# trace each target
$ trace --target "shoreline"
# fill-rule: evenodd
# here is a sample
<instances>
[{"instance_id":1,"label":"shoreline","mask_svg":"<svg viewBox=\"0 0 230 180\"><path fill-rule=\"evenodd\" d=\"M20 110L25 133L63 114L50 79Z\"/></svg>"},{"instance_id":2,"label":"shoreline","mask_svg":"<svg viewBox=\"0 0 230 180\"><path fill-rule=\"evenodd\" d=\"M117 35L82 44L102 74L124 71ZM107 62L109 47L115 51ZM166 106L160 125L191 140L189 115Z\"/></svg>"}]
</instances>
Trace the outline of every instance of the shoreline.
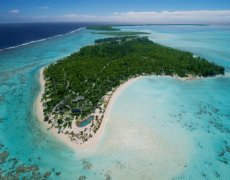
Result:
<instances>
[{"instance_id":1,"label":"shoreline","mask_svg":"<svg viewBox=\"0 0 230 180\"><path fill-rule=\"evenodd\" d=\"M81 144L76 143L75 141L71 141L71 139L66 135L62 133L58 133L58 129L54 128L50 128L50 125L46 122L44 121L43 106L41 99L44 92L45 85L45 81L43 77L43 71L45 67L44 67L39 70L39 80L40 90L36 99L34 106L35 111L38 119L47 130L51 132L51 134L62 142L70 147L71 149L76 150L93 146L96 146L98 143L103 134L104 129L107 122L114 102L117 98L123 91L125 89L134 82L144 77L145 76L140 76L133 78L132 78L127 81L126 81L113 91L113 92L109 98L109 100L104 113L104 116L101 123L100 127L95 134L93 134L92 138L88 139L89 140Z\"/></svg>"},{"instance_id":2,"label":"shoreline","mask_svg":"<svg viewBox=\"0 0 230 180\"><path fill-rule=\"evenodd\" d=\"M8 50L14 49L25 46L32 44L33 44L44 41L59 37L70 34L81 31L83 29L85 29L85 27L81 27L79 28L78 28L69 32L61 34L56 35L49 37L36 40L32 40L28 42L17 45L12 46L0 49L0 52Z\"/></svg>"},{"instance_id":3,"label":"shoreline","mask_svg":"<svg viewBox=\"0 0 230 180\"><path fill-rule=\"evenodd\" d=\"M75 146L68 137L63 134L62 133L58 134L58 130L55 128L50 128L50 125L46 122L44 121L43 106L41 99L44 92L45 85L45 81L43 77L43 71L45 67L43 67L39 70L38 75L38 77L40 89L34 105L35 113L38 119L43 127L44 128L52 134L52 135L63 143L67 145L72 149L79 148L78 146L77 148L77 143Z\"/></svg>"},{"instance_id":4,"label":"shoreline","mask_svg":"<svg viewBox=\"0 0 230 180\"><path fill-rule=\"evenodd\" d=\"M131 78L124 82L120 85L113 91L112 92L108 99L108 103L105 109L104 115L102 121L100 125L100 127L93 136L86 141L80 144L75 141L72 141L70 137L67 135L63 133L58 133L58 129L54 127L51 128L51 127L48 123L44 121L43 106L41 99L44 92L45 85L45 81L43 77L43 71L45 67L42 67L39 71L39 80L40 90L36 99L36 101L34 107L36 114L36 115L38 119L46 129L50 131L52 135L71 148L71 149L76 150L89 147L96 146L99 142L102 136L103 136L103 132L108 121L112 106L119 95L130 85L136 81L145 77L152 76L150 75L142 75L135 77ZM185 81L195 80L202 79L202 77L195 77L190 75L187 77L181 78L183 77L175 76L177 75L171 76L162 75L159 77L169 77L174 78L178 80ZM74 128L69 129L73 131L74 131Z\"/></svg>"}]
</instances>

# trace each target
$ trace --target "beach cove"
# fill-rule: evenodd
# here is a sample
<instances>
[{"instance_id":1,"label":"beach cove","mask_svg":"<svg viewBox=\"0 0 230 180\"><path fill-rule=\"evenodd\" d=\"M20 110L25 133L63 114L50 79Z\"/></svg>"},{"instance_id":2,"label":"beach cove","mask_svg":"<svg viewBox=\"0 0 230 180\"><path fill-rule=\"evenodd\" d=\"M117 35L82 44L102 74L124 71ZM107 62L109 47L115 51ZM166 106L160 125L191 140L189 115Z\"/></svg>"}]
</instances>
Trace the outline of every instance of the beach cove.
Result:
<instances>
[{"instance_id":1,"label":"beach cove","mask_svg":"<svg viewBox=\"0 0 230 180\"><path fill-rule=\"evenodd\" d=\"M138 77L129 79L129 80L122 84L111 93L106 98L108 102L105 111L103 115L104 116L102 121L101 126L98 131L94 134L92 138L91 138L87 141L81 144L71 141L71 139L66 135L62 133L58 133L58 129L54 128L50 128L49 124L44 122L44 117L42 100L42 96L44 92L45 82L43 75L44 68L39 69L39 76L40 90L35 103L34 106L38 119L43 123L46 129L51 131L54 135L68 146L72 148L73 150L77 150L81 148L86 148L92 146L96 146L99 141L101 136L102 136L107 120L108 121L112 106L117 97L122 93L124 89L134 82L144 77ZM84 130L85 127L79 128L78 129L77 127L69 129L75 131Z\"/></svg>"},{"instance_id":2,"label":"beach cove","mask_svg":"<svg viewBox=\"0 0 230 180\"><path fill-rule=\"evenodd\" d=\"M67 137L74 143L80 147L85 147L96 139L98 139L98 134L102 134L101 126L104 126L106 120L108 119L106 111L112 111L106 107L110 102L111 97L116 95L121 89L129 84L139 77L155 75L173 76L179 79L194 79L202 77L213 77L219 75L224 75L224 67L219 66L203 58L196 57L191 53L177 50L157 44L151 41L146 37L136 37L124 36L126 37L107 38L95 41L95 45L83 47L77 52L43 69L40 73L40 81L42 88L42 95L40 95L40 100L41 104L37 107L38 110L43 109L38 115L38 117L43 116L43 121L48 123L51 129L56 129L57 133L61 134L62 138Z\"/></svg>"},{"instance_id":3,"label":"beach cove","mask_svg":"<svg viewBox=\"0 0 230 180\"><path fill-rule=\"evenodd\" d=\"M43 109L44 111L42 100L42 96L44 92L45 82L43 72L44 74L44 68L39 69L39 77L38 77L40 85L40 90L35 103L34 106L34 110L36 113L39 120L44 124L44 128L51 131L54 136L55 136L61 141L74 150L77 150L83 148L88 148L94 146L95 146L99 143L100 139L103 134L104 129L108 120L114 103L120 94L129 86L136 81L141 79L144 78L151 77L155 77L170 78L170 76L140 76L132 78L131 78L122 84L117 87L113 92L109 92L105 99L107 105L106 106L102 121L101 126L98 131L94 134L92 138L88 139L88 141L81 143L80 144L72 140L71 139L67 134L58 132L58 129L49 125L47 122L44 122L45 117L44 116ZM73 128L69 128L66 130L71 131L78 132L82 130L83 132L85 128L90 126L92 122L82 127L77 127L75 124ZM177 76L172 77L174 78L181 81L194 80L198 80L202 78L200 77L196 77L190 76L182 78Z\"/></svg>"}]
</instances>

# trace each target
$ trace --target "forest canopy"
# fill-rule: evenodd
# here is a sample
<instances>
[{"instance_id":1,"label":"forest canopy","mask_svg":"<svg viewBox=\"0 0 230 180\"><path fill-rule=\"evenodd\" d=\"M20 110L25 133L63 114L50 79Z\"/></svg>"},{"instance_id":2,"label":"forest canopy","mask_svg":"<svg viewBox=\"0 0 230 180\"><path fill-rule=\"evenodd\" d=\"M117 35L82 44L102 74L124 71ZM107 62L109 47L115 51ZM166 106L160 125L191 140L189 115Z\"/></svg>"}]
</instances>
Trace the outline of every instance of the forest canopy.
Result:
<instances>
[{"instance_id":1,"label":"forest canopy","mask_svg":"<svg viewBox=\"0 0 230 180\"><path fill-rule=\"evenodd\" d=\"M93 26L89 26L85 28L89 30L104 31L120 31L120 29L112 27L113 26L106 25L102 26L101 24L101 26L97 25Z\"/></svg>"},{"instance_id":2,"label":"forest canopy","mask_svg":"<svg viewBox=\"0 0 230 180\"><path fill-rule=\"evenodd\" d=\"M151 41L146 37L126 36L128 37L119 37L97 40L93 46L87 46L80 49L80 51L60 60L56 63L49 65L44 71L44 76L46 80L44 98L50 100L44 101L44 110L45 114L50 113L55 106L67 96L66 103L71 108L75 108L76 104L71 101L78 95L84 96L85 99L81 103L83 117L87 116L95 110L95 108L98 108L104 95L115 88L128 79L140 75L177 75L181 77L185 77L189 75L206 77L215 75L224 74L224 68L200 57L194 57L192 53L183 51L160 45Z\"/></svg>"}]
</instances>

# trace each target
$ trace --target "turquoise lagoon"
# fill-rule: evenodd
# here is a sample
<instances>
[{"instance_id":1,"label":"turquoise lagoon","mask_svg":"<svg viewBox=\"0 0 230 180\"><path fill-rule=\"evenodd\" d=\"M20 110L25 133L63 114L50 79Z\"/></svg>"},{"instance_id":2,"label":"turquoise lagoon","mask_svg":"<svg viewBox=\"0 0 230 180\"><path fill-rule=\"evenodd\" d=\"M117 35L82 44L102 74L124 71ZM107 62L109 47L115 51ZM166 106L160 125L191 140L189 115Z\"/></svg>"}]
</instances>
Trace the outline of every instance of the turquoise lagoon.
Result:
<instances>
[{"instance_id":1,"label":"turquoise lagoon","mask_svg":"<svg viewBox=\"0 0 230 180\"><path fill-rule=\"evenodd\" d=\"M39 90L38 78L38 69L72 53L81 47L92 43L96 39L105 36L92 34L87 29L18 48L0 52L0 116L2 120L0 124L0 143L5 145L3 149L10 152L10 157L17 157L21 163L29 164L33 163L39 165L42 172L55 168L56 172L61 172L61 176L51 175L49 179L77 179L81 176L85 176L89 179L105 179L110 177L114 179L229 179L230 175L230 80L229 72L230 68L230 26L168 26L132 26L120 27L125 30L144 31L151 32L150 39L165 45L191 51L196 55L204 57L226 67L226 76L189 81L184 81L168 77L146 77L136 81L124 90L115 101L109 118L100 141L96 146L75 151L65 145L49 133L37 119L34 112L33 105Z\"/></svg>"}]
</instances>

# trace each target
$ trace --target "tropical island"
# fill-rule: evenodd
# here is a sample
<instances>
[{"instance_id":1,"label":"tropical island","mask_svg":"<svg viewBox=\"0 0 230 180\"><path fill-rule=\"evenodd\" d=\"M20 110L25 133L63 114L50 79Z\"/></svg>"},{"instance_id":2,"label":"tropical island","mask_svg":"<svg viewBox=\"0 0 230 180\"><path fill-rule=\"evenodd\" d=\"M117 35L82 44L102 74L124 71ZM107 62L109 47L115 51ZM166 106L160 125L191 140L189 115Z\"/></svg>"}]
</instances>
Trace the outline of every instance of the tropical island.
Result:
<instances>
[{"instance_id":1,"label":"tropical island","mask_svg":"<svg viewBox=\"0 0 230 180\"><path fill-rule=\"evenodd\" d=\"M100 34L114 36L132 36L143 35L147 35L152 33L144 32L140 32L136 31L138 32L130 31L112 31L110 32L92 32L92 34Z\"/></svg>"},{"instance_id":2,"label":"tropical island","mask_svg":"<svg viewBox=\"0 0 230 180\"><path fill-rule=\"evenodd\" d=\"M111 26L89 26L87 27L86 28L86 29L91 30L93 30L92 34L100 34L112 36L132 36L145 35L152 34L148 32L134 31L121 31L121 29L115 28Z\"/></svg>"},{"instance_id":3,"label":"tropical island","mask_svg":"<svg viewBox=\"0 0 230 180\"><path fill-rule=\"evenodd\" d=\"M89 26L85 28L90 30L105 31L120 31L120 29L112 27L113 26L107 25L102 26L104 25L97 25L93 26Z\"/></svg>"},{"instance_id":4,"label":"tropical island","mask_svg":"<svg viewBox=\"0 0 230 180\"><path fill-rule=\"evenodd\" d=\"M44 91L42 96L43 114L44 112L43 120L49 124L50 128L54 128L61 134L65 135L73 142L79 145L85 144L97 134L104 121L104 116L109 102L116 89L122 84L129 80L140 76L157 75L163 75L183 77L206 77L224 74L224 69L223 67L210 62L203 58L199 57L195 57L192 53L179 50L160 45L151 41L147 37L127 36L117 37L97 40L94 45L83 47L80 51L60 60L44 69L42 76L44 80Z\"/></svg>"}]
</instances>

